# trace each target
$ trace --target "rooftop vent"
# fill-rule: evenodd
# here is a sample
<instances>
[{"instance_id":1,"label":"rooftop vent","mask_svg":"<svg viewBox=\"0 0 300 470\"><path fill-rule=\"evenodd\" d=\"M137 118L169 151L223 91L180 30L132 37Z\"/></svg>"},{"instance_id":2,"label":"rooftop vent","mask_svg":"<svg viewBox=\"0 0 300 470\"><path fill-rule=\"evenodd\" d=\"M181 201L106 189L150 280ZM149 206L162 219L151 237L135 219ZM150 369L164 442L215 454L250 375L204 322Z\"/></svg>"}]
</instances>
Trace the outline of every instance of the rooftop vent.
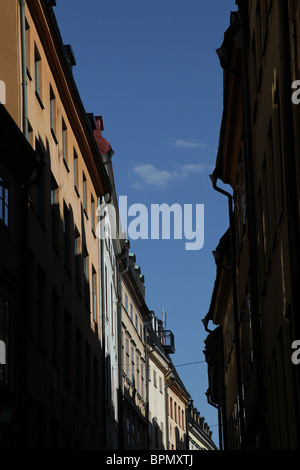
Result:
<instances>
[{"instance_id":1,"label":"rooftop vent","mask_svg":"<svg viewBox=\"0 0 300 470\"><path fill-rule=\"evenodd\" d=\"M76 62L74 53L72 48L71 45L64 45L68 61L71 68L76 65Z\"/></svg>"}]
</instances>

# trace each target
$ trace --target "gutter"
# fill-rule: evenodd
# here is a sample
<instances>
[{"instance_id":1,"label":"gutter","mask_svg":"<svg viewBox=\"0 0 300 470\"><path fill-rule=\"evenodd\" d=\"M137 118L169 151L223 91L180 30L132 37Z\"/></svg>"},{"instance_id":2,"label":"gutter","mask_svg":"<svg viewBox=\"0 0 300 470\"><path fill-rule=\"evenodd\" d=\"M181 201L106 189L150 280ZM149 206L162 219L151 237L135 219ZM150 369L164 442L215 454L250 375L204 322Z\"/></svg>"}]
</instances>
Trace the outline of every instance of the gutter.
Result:
<instances>
[{"instance_id":1,"label":"gutter","mask_svg":"<svg viewBox=\"0 0 300 470\"><path fill-rule=\"evenodd\" d=\"M215 190L228 198L229 213L230 229L231 251L232 268L233 298L234 323L235 327L236 356L237 372L237 381L239 401L240 409L241 431L242 449L243 447L245 438L244 405L243 399L242 378L241 355L241 350L239 330L239 323L238 300L237 289L236 266L236 250L235 227L235 220L234 216L232 195L226 191L217 186L217 179L214 173L210 176L214 190Z\"/></svg>"}]
</instances>

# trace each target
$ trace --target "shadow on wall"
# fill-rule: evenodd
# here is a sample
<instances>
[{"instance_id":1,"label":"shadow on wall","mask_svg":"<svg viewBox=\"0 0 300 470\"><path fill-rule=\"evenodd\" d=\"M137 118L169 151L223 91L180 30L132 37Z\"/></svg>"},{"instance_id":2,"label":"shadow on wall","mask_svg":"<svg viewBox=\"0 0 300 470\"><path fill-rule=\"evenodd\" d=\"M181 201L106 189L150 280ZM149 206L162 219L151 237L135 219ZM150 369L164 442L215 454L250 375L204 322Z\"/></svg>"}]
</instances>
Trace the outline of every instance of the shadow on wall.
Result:
<instances>
[{"instance_id":1,"label":"shadow on wall","mask_svg":"<svg viewBox=\"0 0 300 470\"><path fill-rule=\"evenodd\" d=\"M72 207L67 205L60 197L60 189L51 171L49 142L44 146L40 138L36 140L36 148L41 156L41 173L33 174L31 179L38 178L30 189L28 202L26 199L28 230L16 235L17 249L21 250L26 259L22 290L15 292L15 303L18 307L12 311L9 343L13 361L10 372L11 379L8 385L10 416L0 427L0 449L66 449L103 450L105 440L103 395L104 369L103 353L100 340L100 325L93 323L90 298L90 279L85 270L85 250L86 218L81 207L81 227L75 227ZM109 402L113 394L108 391L106 397L106 409L114 416L113 404ZM0 382L0 412L3 394ZM16 335L14 328L21 328L20 335ZM110 358L106 357L107 368L110 368ZM19 213L12 213L12 218L19 218ZM22 338L22 344L18 344L18 337ZM105 386L112 387L109 381ZM12 384L19 384L14 389Z\"/></svg>"}]
</instances>

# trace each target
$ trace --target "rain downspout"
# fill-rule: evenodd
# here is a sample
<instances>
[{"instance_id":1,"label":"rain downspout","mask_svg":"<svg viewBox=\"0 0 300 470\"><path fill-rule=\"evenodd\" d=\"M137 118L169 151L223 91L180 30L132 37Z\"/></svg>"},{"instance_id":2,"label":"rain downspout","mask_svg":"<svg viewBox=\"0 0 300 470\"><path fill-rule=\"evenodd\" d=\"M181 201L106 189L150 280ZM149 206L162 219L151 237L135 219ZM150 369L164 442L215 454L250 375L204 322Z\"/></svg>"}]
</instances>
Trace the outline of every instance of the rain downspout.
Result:
<instances>
[{"instance_id":1,"label":"rain downspout","mask_svg":"<svg viewBox=\"0 0 300 470\"><path fill-rule=\"evenodd\" d=\"M242 449L244 445L245 435L244 412L243 395L242 384L241 361L241 353L239 335L239 324L238 303L237 290L236 267L236 250L235 229L235 225L233 207L232 195L228 192L222 189L217 186L217 179L214 174L210 176L214 190L224 195L228 198L229 211L230 231L231 249L232 271L233 295L233 305L234 315L235 331L237 363L237 374L238 390L240 410L241 425L241 429Z\"/></svg>"},{"instance_id":2,"label":"rain downspout","mask_svg":"<svg viewBox=\"0 0 300 470\"><path fill-rule=\"evenodd\" d=\"M23 127L23 132L27 140L29 140L28 127L28 111L27 88L27 68L26 45L26 35L25 12L25 0L19 0L20 6L21 33L21 40L22 62L22 91L23 111L22 115Z\"/></svg>"},{"instance_id":3,"label":"rain downspout","mask_svg":"<svg viewBox=\"0 0 300 470\"><path fill-rule=\"evenodd\" d=\"M166 408L165 406L166 412L166 438L167 450L169 450L169 417L168 419L169 413L169 407L168 392L168 388L173 385L175 379L174 378L172 371L172 368L171 371L168 372L165 377L165 396ZM169 384L167 384L167 380L171 375L171 383Z\"/></svg>"}]
</instances>

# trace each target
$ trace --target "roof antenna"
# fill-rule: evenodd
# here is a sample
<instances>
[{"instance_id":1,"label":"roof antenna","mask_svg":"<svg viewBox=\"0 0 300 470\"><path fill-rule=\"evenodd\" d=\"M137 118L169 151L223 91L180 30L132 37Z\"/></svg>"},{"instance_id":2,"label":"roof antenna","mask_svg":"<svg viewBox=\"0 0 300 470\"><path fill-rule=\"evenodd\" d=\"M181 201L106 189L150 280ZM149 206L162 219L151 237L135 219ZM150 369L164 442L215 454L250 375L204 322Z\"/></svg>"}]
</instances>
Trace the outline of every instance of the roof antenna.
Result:
<instances>
[{"instance_id":1,"label":"roof antenna","mask_svg":"<svg viewBox=\"0 0 300 470\"><path fill-rule=\"evenodd\" d=\"M162 317L163 327L164 331L166 329L167 319L167 312L164 311L164 307L162 310Z\"/></svg>"}]
</instances>

